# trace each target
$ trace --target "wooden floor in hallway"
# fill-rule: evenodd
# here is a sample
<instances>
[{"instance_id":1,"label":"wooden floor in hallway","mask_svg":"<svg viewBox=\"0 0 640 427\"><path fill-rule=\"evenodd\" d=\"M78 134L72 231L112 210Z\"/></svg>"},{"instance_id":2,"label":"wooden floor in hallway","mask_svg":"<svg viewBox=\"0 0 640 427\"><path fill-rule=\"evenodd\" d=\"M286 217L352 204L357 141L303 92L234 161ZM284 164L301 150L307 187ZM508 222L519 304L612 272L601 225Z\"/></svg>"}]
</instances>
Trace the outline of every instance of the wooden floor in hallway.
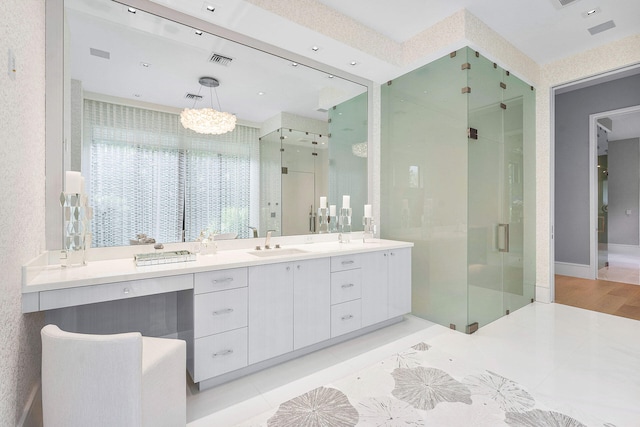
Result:
<instances>
[{"instance_id":1,"label":"wooden floor in hallway","mask_svg":"<svg viewBox=\"0 0 640 427\"><path fill-rule=\"evenodd\" d=\"M591 280L559 275L555 275L555 302L562 304L633 319L640 320L640 286L631 284L601 280Z\"/></svg>"}]
</instances>

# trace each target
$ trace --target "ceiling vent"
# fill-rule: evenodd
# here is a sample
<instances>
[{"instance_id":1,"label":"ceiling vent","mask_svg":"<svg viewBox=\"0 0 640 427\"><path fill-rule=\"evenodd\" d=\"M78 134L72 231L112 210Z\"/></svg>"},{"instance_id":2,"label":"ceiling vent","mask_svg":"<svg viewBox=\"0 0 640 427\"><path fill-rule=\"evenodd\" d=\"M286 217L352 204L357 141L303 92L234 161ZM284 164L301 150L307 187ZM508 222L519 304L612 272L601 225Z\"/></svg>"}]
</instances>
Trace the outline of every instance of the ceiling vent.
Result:
<instances>
[{"instance_id":1,"label":"ceiling vent","mask_svg":"<svg viewBox=\"0 0 640 427\"><path fill-rule=\"evenodd\" d=\"M560 9L570 5L579 1L580 0L551 0L552 3L556 9Z\"/></svg>"},{"instance_id":2,"label":"ceiling vent","mask_svg":"<svg viewBox=\"0 0 640 427\"><path fill-rule=\"evenodd\" d=\"M611 21L608 21L590 28L588 28L589 34L594 35L616 27L616 26L613 20L609 20Z\"/></svg>"},{"instance_id":3,"label":"ceiling vent","mask_svg":"<svg viewBox=\"0 0 640 427\"><path fill-rule=\"evenodd\" d=\"M227 57L220 54L214 52L214 53L211 54L209 58L209 62L224 66L228 66L233 60L233 58Z\"/></svg>"},{"instance_id":4,"label":"ceiling vent","mask_svg":"<svg viewBox=\"0 0 640 427\"><path fill-rule=\"evenodd\" d=\"M193 101L198 101L202 99L203 97L200 95L189 93L188 92L185 96L186 99L195 100Z\"/></svg>"}]
</instances>

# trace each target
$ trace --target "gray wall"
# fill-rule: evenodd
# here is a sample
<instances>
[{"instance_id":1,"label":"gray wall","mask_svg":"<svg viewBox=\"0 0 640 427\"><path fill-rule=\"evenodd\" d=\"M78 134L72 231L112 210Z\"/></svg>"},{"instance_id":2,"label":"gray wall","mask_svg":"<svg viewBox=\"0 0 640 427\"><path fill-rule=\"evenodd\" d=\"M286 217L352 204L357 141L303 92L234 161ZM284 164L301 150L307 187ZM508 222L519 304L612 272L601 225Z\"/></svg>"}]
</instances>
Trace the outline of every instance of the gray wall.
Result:
<instances>
[{"instance_id":1,"label":"gray wall","mask_svg":"<svg viewBox=\"0 0 640 427\"><path fill-rule=\"evenodd\" d=\"M562 94L555 96L555 261L588 265L590 259L589 194L589 114L640 105L640 74Z\"/></svg>"},{"instance_id":2,"label":"gray wall","mask_svg":"<svg viewBox=\"0 0 640 427\"><path fill-rule=\"evenodd\" d=\"M639 245L639 233L640 183L640 138L634 138L617 141L610 141L608 155L608 238L610 243L629 245ZM630 213L626 214L629 209Z\"/></svg>"}]
</instances>

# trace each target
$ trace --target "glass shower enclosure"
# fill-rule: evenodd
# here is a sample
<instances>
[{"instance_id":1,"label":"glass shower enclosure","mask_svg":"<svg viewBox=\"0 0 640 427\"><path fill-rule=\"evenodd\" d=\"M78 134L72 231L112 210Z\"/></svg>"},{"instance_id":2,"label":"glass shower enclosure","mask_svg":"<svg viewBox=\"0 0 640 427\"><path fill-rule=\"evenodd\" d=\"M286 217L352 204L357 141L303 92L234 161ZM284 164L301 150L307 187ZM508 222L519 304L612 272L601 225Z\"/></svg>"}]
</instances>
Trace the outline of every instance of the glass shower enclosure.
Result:
<instances>
[{"instance_id":1,"label":"glass shower enclosure","mask_svg":"<svg viewBox=\"0 0 640 427\"><path fill-rule=\"evenodd\" d=\"M412 281L413 314L468 333L533 301L535 285L535 143L534 139L535 93L533 88L472 49L463 48L386 84L382 87L381 210L382 237L414 242Z\"/></svg>"}]
</instances>

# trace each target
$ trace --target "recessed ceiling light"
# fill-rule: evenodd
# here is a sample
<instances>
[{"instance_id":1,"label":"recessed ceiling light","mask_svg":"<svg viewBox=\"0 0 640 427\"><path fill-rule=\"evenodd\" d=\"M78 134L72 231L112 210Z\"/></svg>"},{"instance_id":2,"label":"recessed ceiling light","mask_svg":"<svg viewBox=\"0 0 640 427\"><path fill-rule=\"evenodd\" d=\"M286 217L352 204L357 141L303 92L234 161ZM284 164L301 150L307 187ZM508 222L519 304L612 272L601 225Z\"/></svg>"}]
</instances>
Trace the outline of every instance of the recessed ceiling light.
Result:
<instances>
[{"instance_id":1,"label":"recessed ceiling light","mask_svg":"<svg viewBox=\"0 0 640 427\"><path fill-rule=\"evenodd\" d=\"M265 95L265 92L260 91L259 90L258 95L262 96Z\"/></svg>"},{"instance_id":2,"label":"recessed ceiling light","mask_svg":"<svg viewBox=\"0 0 640 427\"><path fill-rule=\"evenodd\" d=\"M582 18L587 18L594 15L599 14L601 11L602 10L598 7L591 9L581 13L581 15L584 17Z\"/></svg>"},{"instance_id":3,"label":"recessed ceiling light","mask_svg":"<svg viewBox=\"0 0 640 427\"><path fill-rule=\"evenodd\" d=\"M215 7L212 5L207 5L206 8L209 12L213 12L215 11Z\"/></svg>"},{"instance_id":4,"label":"recessed ceiling light","mask_svg":"<svg viewBox=\"0 0 640 427\"><path fill-rule=\"evenodd\" d=\"M149 68L151 64L150 63L142 62L140 64L142 67Z\"/></svg>"},{"instance_id":5,"label":"recessed ceiling light","mask_svg":"<svg viewBox=\"0 0 640 427\"><path fill-rule=\"evenodd\" d=\"M199 30L195 30L195 34L200 36L204 33L203 32Z\"/></svg>"},{"instance_id":6,"label":"recessed ceiling light","mask_svg":"<svg viewBox=\"0 0 640 427\"><path fill-rule=\"evenodd\" d=\"M291 64L293 67L297 67L299 64L295 62L293 62Z\"/></svg>"},{"instance_id":7,"label":"recessed ceiling light","mask_svg":"<svg viewBox=\"0 0 640 427\"><path fill-rule=\"evenodd\" d=\"M132 7L128 7L128 12L135 14L137 11L138 10Z\"/></svg>"},{"instance_id":8,"label":"recessed ceiling light","mask_svg":"<svg viewBox=\"0 0 640 427\"><path fill-rule=\"evenodd\" d=\"M311 49L315 52L317 52L320 48L317 46L313 46Z\"/></svg>"},{"instance_id":9,"label":"recessed ceiling light","mask_svg":"<svg viewBox=\"0 0 640 427\"><path fill-rule=\"evenodd\" d=\"M332 74L328 75L328 78L332 79L333 77L334 79L334 75L330 75Z\"/></svg>"},{"instance_id":10,"label":"recessed ceiling light","mask_svg":"<svg viewBox=\"0 0 640 427\"><path fill-rule=\"evenodd\" d=\"M350 65L354 66L357 65L357 62L355 61L352 61L351 60Z\"/></svg>"}]
</instances>

